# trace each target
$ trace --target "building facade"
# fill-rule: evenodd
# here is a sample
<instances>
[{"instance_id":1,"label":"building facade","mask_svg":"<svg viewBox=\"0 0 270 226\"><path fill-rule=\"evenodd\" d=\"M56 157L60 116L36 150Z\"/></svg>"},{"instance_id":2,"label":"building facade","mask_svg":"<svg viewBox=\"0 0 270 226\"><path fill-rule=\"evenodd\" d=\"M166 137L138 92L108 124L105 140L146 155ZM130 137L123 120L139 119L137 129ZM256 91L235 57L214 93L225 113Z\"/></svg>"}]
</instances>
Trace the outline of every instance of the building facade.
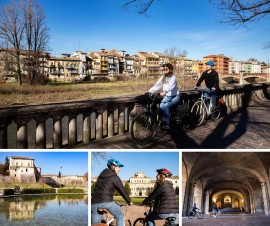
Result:
<instances>
[{"instance_id":1,"label":"building facade","mask_svg":"<svg viewBox=\"0 0 270 226\"><path fill-rule=\"evenodd\" d=\"M28 183L33 183L37 182L40 177L41 173L41 168L35 166L34 161L34 159L30 158L14 156L11 156L9 162L9 170L10 178L14 180L15 182Z\"/></svg>"}]
</instances>

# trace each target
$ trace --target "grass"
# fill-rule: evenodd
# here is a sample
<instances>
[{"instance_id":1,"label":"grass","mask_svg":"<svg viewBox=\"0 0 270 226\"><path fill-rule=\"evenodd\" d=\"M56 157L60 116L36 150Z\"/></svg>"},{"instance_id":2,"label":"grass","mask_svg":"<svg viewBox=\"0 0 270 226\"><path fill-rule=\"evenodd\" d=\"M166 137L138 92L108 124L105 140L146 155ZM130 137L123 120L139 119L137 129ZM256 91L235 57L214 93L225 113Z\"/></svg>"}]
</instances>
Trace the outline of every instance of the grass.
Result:
<instances>
[{"instance_id":1,"label":"grass","mask_svg":"<svg viewBox=\"0 0 270 226\"><path fill-rule=\"evenodd\" d=\"M17 83L8 83L0 84L0 106L4 107L22 105L35 105L51 103L78 101L89 100L112 97L130 96L141 95L148 91L150 87L154 85L157 79L155 78L150 78L146 80L140 80L132 79L124 81L111 82L101 83L83 83L77 84L55 83L57 84L52 83L47 85L39 86L32 86L24 84L20 87L18 87ZM194 86L196 80L193 80L188 82L190 88ZM181 87L181 81L178 81L181 90L184 90Z\"/></svg>"}]
</instances>

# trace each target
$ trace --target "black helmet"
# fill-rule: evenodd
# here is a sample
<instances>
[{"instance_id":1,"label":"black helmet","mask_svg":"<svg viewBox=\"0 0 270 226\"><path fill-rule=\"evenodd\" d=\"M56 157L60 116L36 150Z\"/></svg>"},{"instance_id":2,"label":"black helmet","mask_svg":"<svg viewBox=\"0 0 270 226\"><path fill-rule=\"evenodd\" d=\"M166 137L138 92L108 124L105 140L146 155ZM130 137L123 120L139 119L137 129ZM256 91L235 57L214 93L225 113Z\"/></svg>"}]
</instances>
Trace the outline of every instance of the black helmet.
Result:
<instances>
[{"instance_id":1,"label":"black helmet","mask_svg":"<svg viewBox=\"0 0 270 226\"><path fill-rule=\"evenodd\" d=\"M159 169L155 170L160 174L164 174L167 178L168 177L172 176L172 173L168 170L164 168Z\"/></svg>"}]
</instances>

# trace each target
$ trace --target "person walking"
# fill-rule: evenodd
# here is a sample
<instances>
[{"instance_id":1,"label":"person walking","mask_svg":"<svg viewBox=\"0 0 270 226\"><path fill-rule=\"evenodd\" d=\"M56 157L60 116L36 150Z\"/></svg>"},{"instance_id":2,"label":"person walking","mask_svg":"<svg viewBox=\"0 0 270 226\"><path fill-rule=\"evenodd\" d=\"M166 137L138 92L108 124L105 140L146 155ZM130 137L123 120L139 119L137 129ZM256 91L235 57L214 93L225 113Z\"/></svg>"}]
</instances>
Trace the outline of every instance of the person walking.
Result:
<instances>
[{"instance_id":1,"label":"person walking","mask_svg":"<svg viewBox=\"0 0 270 226\"><path fill-rule=\"evenodd\" d=\"M121 167L125 166L116 159L110 159L107 164L107 168L102 171L97 180L92 197L91 202L91 224L96 224L101 223L102 215L98 213L98 209L107 209L112 215L116 217L117 226L124 226L124 219L122 211L120 207L113 199L114 193L116 189L124 199L128 204L128 205L132 205L132 203L128 193L125 189L123 185L121 180L118 175Z\"/></svg>"}]
</instances>

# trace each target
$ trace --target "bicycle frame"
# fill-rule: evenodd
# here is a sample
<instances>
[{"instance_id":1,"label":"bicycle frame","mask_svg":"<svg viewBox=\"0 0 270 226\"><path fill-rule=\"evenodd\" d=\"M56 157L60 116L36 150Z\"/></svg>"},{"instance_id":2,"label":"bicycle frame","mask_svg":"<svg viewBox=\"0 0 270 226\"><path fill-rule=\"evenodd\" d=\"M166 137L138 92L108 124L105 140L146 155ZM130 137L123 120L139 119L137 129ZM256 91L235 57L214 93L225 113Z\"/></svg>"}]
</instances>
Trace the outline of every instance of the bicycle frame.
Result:
<instances>
[{"instance_id":1,"label":"bicycle frame","mask_svg":"<svg viewBox=\"0 0 270 226\"><path fill-rule=\"evenodd\" d=\"M201 90L201 97L198 99L201 100L208 116L211 114L211 108L212 106L211 97L205 96L205 90ZM210 101L209 102L208 108L206 102L206 101Z\"/></svg>"},{"instance_id":2,"label":"bicycle frame","mask_svg":"<svg viewBox=\"0 0 270 226\"><path fill-rule=\"evenodd\" d=\"M106 225L110 225L112 222L116 220L116 217L114 216L113 215L111 219L109 219L109 213L104 213L105 217L105 223ZM124 207L124 208L121 208L124 216L124 226L125 224L125 220L127 219L125 215L126 215L127 207L127 205L119 205L122 207ZM124 212L123 210L125 208Z\"/></svg>"}]
</instances>

